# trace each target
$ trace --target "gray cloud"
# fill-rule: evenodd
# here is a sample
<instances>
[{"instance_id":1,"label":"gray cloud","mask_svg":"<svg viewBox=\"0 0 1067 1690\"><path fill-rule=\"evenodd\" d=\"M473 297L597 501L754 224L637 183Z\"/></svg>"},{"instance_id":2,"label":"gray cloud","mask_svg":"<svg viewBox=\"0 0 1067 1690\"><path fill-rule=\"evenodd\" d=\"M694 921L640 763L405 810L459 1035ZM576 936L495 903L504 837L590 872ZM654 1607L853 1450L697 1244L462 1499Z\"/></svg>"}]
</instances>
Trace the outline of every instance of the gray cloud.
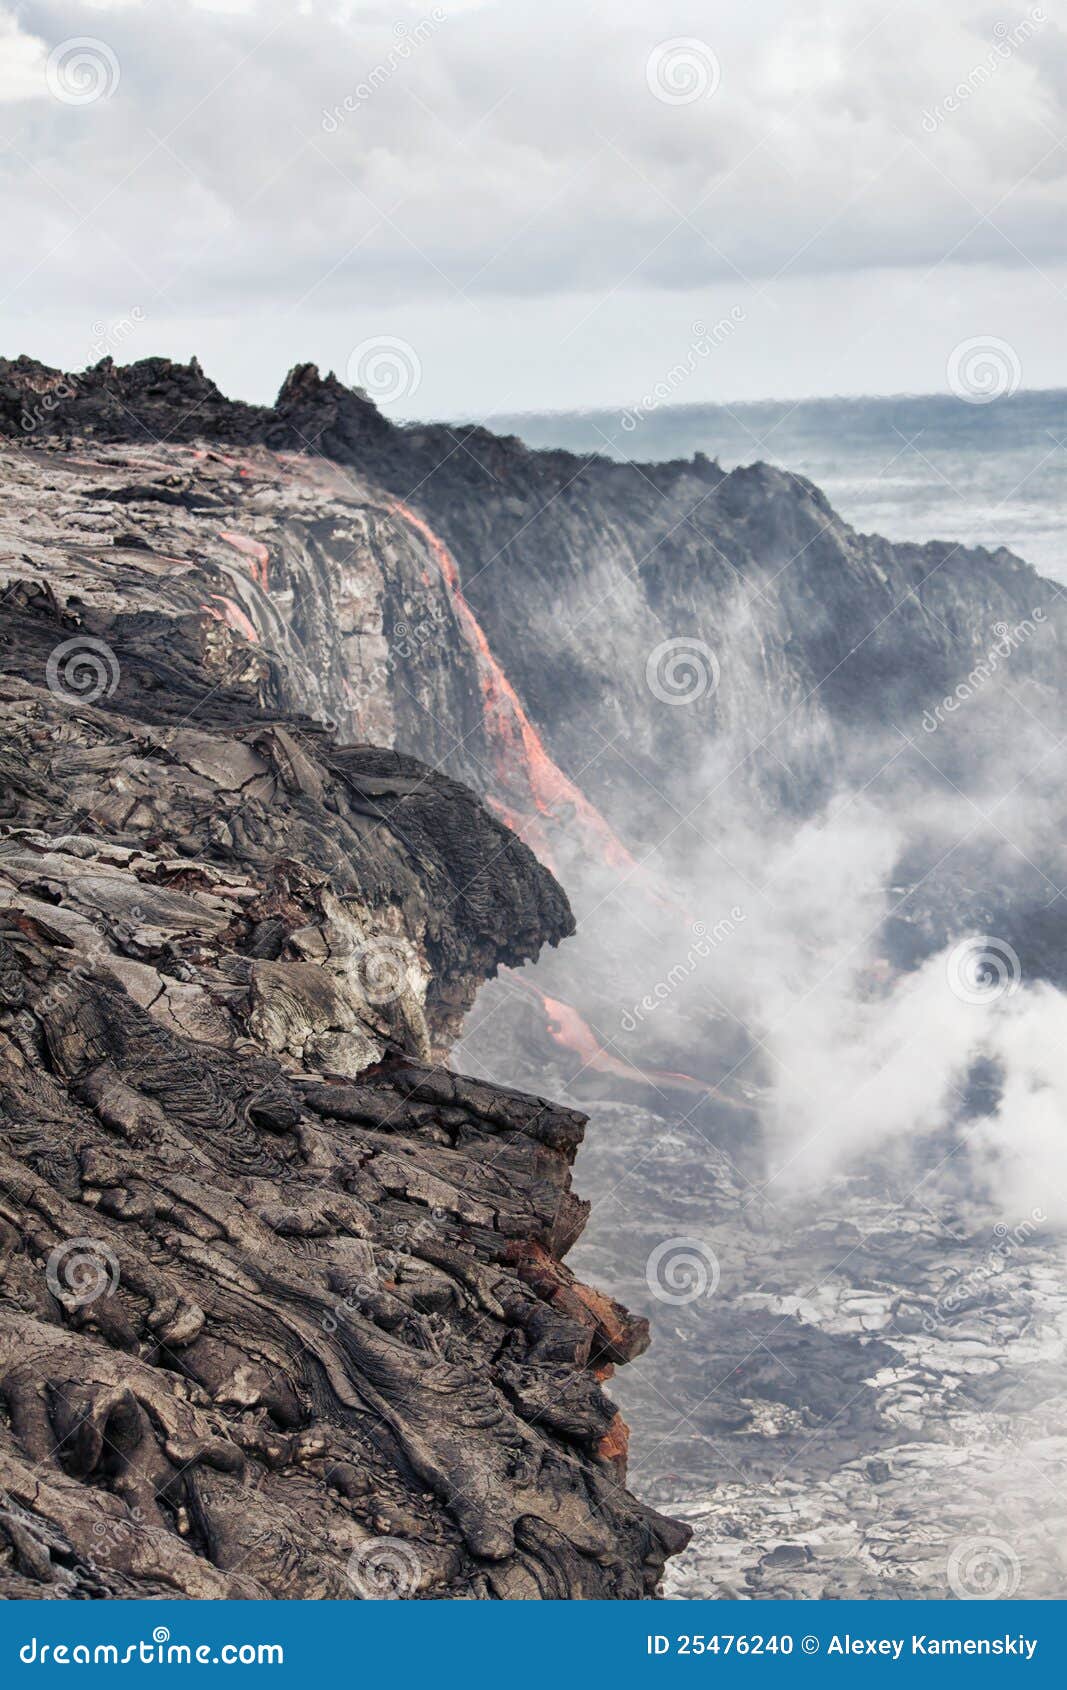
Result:
<instances>
[{"instance_id":1,"label":"gray cloud","mask_svg":"<svg viewBox=\"0 0 1067 1690\"><path fill-rule=\"evenodd\" d=\"M991 273L1022 277L1019 323L979 323L976 330L1030 336L1047 385L1046 351L1067 265L1062 124L1067 76L1061 0L999 14L956 0L935 14L911 0L888 11L873 0L829 0L813 18L778 0L743 14L725 5L500 0L372 5L283 0L29 1L0 7L0 121L7 265L3 331L38 352L92 343L89 323L143 308L146 349L220 351L230 385L261 394L278 379L280 358L310 353L334 364L373 326L417 340L427 376L426 405L448 409L622 398L644 377L674 363L684 316L742 301L754 328L714 373L740 393L742 368L759 372L759 391L814 390L804 357L792 373L788 347L812 334L811 285L825 291L828 325L848 302L858 336L870 334L884 275L923 288L933 315L988 296ZM82 104L49 91L48 53L81 36L102 42L120 74L111 92ZM658 98L650 87L649 54L678 37L696 75L697 98ZM507 393L470 371L480 345L487 365L507 368ZM497 349L517 326L532 337L528 359ZM877 387L891 366L868 348L860 367ZM543 371L556 372L555 401L541 393ZM822 388L847 386L831 360Z\"/></svg>"}]
</instances>

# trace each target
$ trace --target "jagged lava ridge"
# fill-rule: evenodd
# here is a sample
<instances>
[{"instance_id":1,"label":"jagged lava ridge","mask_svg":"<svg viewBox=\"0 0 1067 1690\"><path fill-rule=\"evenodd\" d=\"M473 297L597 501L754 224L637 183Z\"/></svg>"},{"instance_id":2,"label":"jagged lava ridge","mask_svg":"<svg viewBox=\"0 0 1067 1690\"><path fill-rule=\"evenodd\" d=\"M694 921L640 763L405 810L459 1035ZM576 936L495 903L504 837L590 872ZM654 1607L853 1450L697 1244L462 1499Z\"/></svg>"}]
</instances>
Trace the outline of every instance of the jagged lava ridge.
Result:
<instances>
[{"instance_id":1,"label":"jagged lava ridge","mask_svg":"<svg viewBox=\"0 0 1067 1690\"><path fill-rule=\"evenodd\" d=\"M228 401L198 367L153 360L118 369L108 360L74 378L23 359L0 365L0 430L17 439L253 443L314 457L369 481L423 521L453 561L461 593L551 759L630 846L662 840L664 799L688 816L694 775L711 743L728 744L762 804L813 809L844 779L867 779L870 748L881 765L886 739L921 731L922 714L986 658L1000 623L1012 628L1042 610L1051 632L1013 656L1014 699L1000 702L1021 732L1032 714L1055 721L1062 691L1063 594L1008 550L963 547L947 539L919 546L856 533L806 478L758 463L728 472L702 454L670 463L625 463L538 449L474 425L394 425L365 398L306 364L290 372L273 408ZM698 635L714 646L722 670L686 710L666 710L649 689L645 663L657 644ZM477 746L478 768L447 766L485 791L494 754ZM473 681L466 715L453 719L461 739L484 704ZM512 795L511 811L521 821L539 808ZM673 844L685 848L689 834L679 827ZM544 828L529 833L540 850Z\"/></svg>"}]
</instances>

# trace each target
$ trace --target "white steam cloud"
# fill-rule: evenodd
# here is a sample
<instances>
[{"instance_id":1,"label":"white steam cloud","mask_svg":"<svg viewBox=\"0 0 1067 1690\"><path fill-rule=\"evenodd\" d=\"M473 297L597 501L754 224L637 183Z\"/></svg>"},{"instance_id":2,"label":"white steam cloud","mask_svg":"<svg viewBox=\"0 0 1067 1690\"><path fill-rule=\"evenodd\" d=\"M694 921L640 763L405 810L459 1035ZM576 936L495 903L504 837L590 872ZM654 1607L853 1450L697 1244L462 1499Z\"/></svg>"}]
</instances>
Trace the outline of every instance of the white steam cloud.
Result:
<instances>
[{"instance_id":1,"label":"white steam cloud","mask_svg":"<svg viewBox=\"0 0 1067 1690\"><path fill-rule=\"evenodd\" d=\"M1045 981L1027 981L1009 939L976 931L961 933L911 971L899 972L885 952L885 922L905 895L891 880L906 843L931 818L894 814L861 797L838 800L770 852L762 898L749 899L744 930L720 957L715 990L758 1039L766 1075L762 1105L771 1185L792 1190L818 1183L887 1150L912 1145L952 1129L943 1154L967 1163L971 1187L1011 1213L1042 1208L1054 1224L1067 1223L1067 995ZM981 1063L994 1075L996 1102L980 1114L967 1096L969 1078ZM729 841L740 862L751 861L740 838ZM945 808L960 823L960 803Z\"/></svg>"}]
</instances>

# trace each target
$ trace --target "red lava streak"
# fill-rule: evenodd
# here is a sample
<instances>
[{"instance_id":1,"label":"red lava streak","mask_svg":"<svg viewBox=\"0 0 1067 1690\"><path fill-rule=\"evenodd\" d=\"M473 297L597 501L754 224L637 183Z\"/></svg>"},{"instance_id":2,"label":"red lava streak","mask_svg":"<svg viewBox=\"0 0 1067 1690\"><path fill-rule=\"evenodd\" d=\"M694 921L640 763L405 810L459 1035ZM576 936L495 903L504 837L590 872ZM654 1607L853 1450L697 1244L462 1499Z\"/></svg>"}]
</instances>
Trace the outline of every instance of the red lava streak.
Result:
<instances>
[{"instance_id":1,"label":"red lava streak","mask_svg":"<svg viewBox=\"0 0 1067 1690\"><path fill-rule=\"evenodd\" d=\"M251 572L258 585L266 592L268 588L268 575L269 553L265 545L239 533L219 530L219 537L251 560Z\"/></svg>"},{"instance_id":2,"label":"red lava streak","mask_svg":"<svg viewBox=\"0 0 1067 1690\"><path fill-rule=\"evenodd\" d=\"M458 569L449 549L422 517L398 500L391 508L426 541L449 591L456 614L476 657L483 696L485 720L494 755L498 792L488 800L502 818L552 867L552 824L570 834L584 849L618 870L631 871L639 866L602 815L552 759L491 649L484 631L463 595Z\"/></svg>"},{"instance_id":3,"label":"red lava streak","mask_svg":"<svg viewBox=\"0 0 1067 1690\"><path fill-rule=\"evenodd\" d=\"M490 647L487 636L463 594L458 568L447 546L423 517L398 500L391 507L425 542L448 589L456 616L477 662L487 734L492 749L496 790L486 802L554 870L559 846L573 841L585 857L596 859L630 879L633 891L683 915L620 841L605 818L553 760ZM579 1057L583 1066L624 1078L633 1084L705 1094L715 1090L689 1075L638 1068L606 1049L576 1009L567 1003L546 997L526 982L521 983L543 1003L550 1037L559 1045Z\"/></svg>"},{"instance_id":4,"label":"red lava streak","mask_svg":"<svg viewBox=\"0 0 1067 1690\"><path fill-rule=\"evenodd\" d=\"M221 611L206 603L201 603L201 608L217 621L223 621L232 629L240 633L252 644L259 644L259 635L247 614L232 600L221 595L212 594L214 601L223 607Z\"/></svg>"},{"instance_id":5,"label":"red lava streak","mask_svg":"<svg viewBox=\"0 0 1067 1690\"><path fill-rule=\"evenodd\" d=\"M714 1094L716 1089L682 1072L644 1069L629 1063L601 1044L593 1030L574 1007L562 1001L539 993L545 1009L549 1034L557 1044L579 1056L585 1067L616 1075L632 1082L664 1088Z\"/></svg>"}]
</instances>

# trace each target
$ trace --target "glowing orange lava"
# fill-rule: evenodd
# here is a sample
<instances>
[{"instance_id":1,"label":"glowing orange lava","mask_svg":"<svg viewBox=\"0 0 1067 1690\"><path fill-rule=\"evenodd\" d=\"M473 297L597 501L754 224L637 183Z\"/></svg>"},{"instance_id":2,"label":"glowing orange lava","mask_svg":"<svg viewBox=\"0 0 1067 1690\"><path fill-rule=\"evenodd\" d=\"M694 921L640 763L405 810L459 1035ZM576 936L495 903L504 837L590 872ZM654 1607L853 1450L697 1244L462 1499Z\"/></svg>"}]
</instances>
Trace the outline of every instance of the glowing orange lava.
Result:
<instances>
[{"instance_id":1,"label":"glowing orange lava","mask_svg":"<svg viewBox=\"0 0 1067 1690\"><path fill-rule=\"evenodd\" d=\"M457 565L447 546L422 516L398 500L391 510L423 539L449 592L454 611L477 663L488 740L492 749L495 791L486 796L489 806L553 869L560 843L573 842L586 858L602 862L631 880L633 891L680 916L685 914L633 857L598 810L553 760L491 648L486 635L464 595ZM526 981L518 984L541 1001L552 1040L579 1057L583 1066L620 1077L634 1084L720 1096L716 1089L686 1074L638 1068L605 1047L577 1010L563 1001L546 997Z\"/></svg>"},{"instance_id":2,"label":"glowing orange lava","mask_svg":"<svg viewBox=\"0 0 1067 1690\"><path fill-rule=\"evenodd\" d=\"M489 740L492 745L499 791L488 800L499 816L553 867L553 830L562 828L585 849L615 869L635 870L638 864L597 809L551 758L513 687L492 652L487 637L464 596L456 563L447 547L422 516L397 500L391 508L425 540L452 598L454 609L477 660Z\"/></svg>"}]
</instances>

